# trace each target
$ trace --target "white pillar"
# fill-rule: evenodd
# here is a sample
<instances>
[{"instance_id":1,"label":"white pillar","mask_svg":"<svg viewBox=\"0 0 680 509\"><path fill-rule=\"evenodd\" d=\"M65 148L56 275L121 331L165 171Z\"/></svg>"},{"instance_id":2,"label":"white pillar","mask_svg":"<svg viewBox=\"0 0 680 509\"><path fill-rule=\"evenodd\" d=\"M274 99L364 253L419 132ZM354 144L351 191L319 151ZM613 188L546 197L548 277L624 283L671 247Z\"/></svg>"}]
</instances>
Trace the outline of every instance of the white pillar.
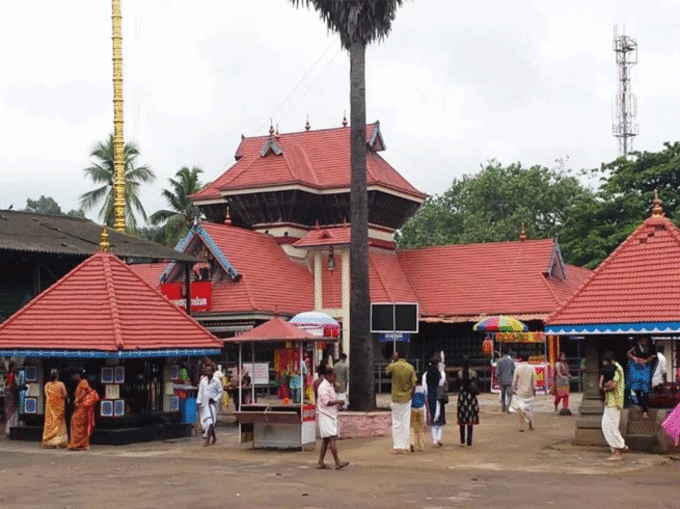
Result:
<instances>
[{"instance_id":1,"label":"white pillar","mask_svg":"<svg viewBox=\"0 0 680 509\"><path fill-rule=\"evenodd\" d=\"M314 309L319 310L323 309L323 295L322 272L323 265L322 260L322 253L319 249L314 252Z\"/></svg>"},{"instance_id":2,"label":"white pillar","mask_svg":"<svg viewBox=\"0 0 680 509\"><path fill-rule=\"evenodd\" d=\"M342 292L342 299L341 303L342 307L342 332L343 352L349 355L350 327L350 253L349 246L342 249L341 254L342 263L341 264L342 276L341 280Z\"/></svg>"}]
</instances>

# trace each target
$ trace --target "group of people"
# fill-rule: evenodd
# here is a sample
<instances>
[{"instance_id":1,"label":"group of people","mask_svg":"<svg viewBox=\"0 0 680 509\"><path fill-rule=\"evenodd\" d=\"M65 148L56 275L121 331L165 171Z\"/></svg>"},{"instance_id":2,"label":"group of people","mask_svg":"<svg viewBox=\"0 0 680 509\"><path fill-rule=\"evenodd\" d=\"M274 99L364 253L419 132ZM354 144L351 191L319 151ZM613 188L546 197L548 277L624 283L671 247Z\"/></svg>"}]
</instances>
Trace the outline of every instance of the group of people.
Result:
<instances>
[{"instance_id":1,"label":"group of people","mask_svg":"<svg viewBox=\"0 0 680 509\"><path fill-rule=\"evenodd\" d=\"M428 363L428 367L419 380L413 366L395 352L392 361L385 369L386 374L391 376L392 387L391 392L391 405L393 454L406 454L410 452L423 451L423 439L425 424L429 426L433 447L442 447L443 429L447 422L445 409L448 402L448 381L441 356L432 358ZM457 406L457 422L460 432L461 447L472 446L473 427L479 423L479 403L477 399L479 392L476 372L470 368L469 359L465 359L462 368L458 373L460 384Z\"/></svg>"},{"instance_id":2,"label":"group of people","mask_svg":"<svg viewBox=\"0 0 680 509\"><path fill-rule=\"evenodd\" d=\"M67 429L66 411L69 395L65 384L59 380L59 371L55 369L50 372L50 380L45 384L44 391L45 398L44 425L42 439L43 446L49 448L67 448L71 450L85 450L89 449L90 438L94 430L95 420L95 406L99 399L98 393L90 385L85 373L77 370L73 375L73 380L77 384L74 393L70 399L73 411L70 420L70 425ZM18 426L18 404L20 391L26 389L19 384L15 365L10 363L8 372L5 378L5 398L6 432L9 436L10 427Z\"/></svg>"}]
</instances>

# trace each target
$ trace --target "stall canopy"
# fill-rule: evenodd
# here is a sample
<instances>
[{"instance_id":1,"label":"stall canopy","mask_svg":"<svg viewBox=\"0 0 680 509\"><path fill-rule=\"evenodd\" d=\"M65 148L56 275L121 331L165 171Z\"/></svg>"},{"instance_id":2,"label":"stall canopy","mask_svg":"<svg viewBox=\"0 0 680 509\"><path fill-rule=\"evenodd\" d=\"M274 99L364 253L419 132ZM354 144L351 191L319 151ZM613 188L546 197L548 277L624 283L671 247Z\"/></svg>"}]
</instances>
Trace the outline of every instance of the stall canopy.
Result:
<instances>
[{"instance_id":1,"label":"stall canopy","mask_svg":"<svg viewBox=\"0 0 680 509\"><path fill-rule=\"evenodd\" d=\"M98 252L79 265L52 286L36 297L0 325L0 355L24 357L120 358L198 356L219 354L222 344L218 339L149 285L116 256L107 252Z\"/></svg>"},{"instance_id":2,"label":"stall canopy","mask_svg":"<svg viewBox=\"0 0 680 509\"><path fill-rule=\"evenodd\" d=\"M225 339L224 343L256 343L281 342L324 341L328 339L320 336L316 336L288 322L283 321L280 317L275 317L270 320L255 328L231 338Z\"/></svg>"},{"instance_id":3,"label":"stall canopy","mask_svg":"<svg viewBox=\"0 0 680 509\"><path fill-rule=\"evenodd\" d=\"M673 222L663 216L659 200L655 197L653 214L646 220L598 266L592 275L570 299L550 316L546 323L546 333L570 335L601 334L639 334L680 333L680 300L677 295L680 285L680 232Z\"/></svg>"}]
</instances>

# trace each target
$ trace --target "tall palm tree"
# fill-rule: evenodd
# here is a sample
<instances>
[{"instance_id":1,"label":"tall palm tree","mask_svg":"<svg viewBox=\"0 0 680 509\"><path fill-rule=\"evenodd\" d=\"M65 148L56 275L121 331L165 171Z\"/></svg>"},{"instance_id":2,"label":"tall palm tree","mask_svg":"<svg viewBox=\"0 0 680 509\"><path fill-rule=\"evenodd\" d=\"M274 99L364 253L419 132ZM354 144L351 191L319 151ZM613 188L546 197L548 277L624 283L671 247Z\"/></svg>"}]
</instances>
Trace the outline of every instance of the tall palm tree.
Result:
<instances>
[{"instance_id":1,"label":"tall palm tree","mask_svg":"<svg viewBox=\"0 0 680 509\"><path fill-rule=\"evenodd\" d=\"M173 247L180 238L186 234L196 215L200 213L199 209L189 200L188 196L200 190L202 186L199 180L199 175L203 170L195 166L191 170L187 167L182 167L176 174L176 179L169 178L172 190L163 189L162 194L170 206L170 210L166 209L155 212L149 218L152 225L163 225L154 240Z\"/></svg>"},{"instance_id":2,"label":"tall palm tree","mask_svg":"<svg viewBox=\"0 0 680 509\"><path fill-rule=\"evenodd\" d=\"M114 150L113 135L111 134L106 142L99 141L90 154L96 160L92 165L84 170L86 176L92 179L95 184L103 184L102 186L87 192L80 196L80 205L83 210L89 210L96 206L103 201L103 205L99 212L99 218L103 220L106 225L113 226L114 220L114 191L113 186L115 173L113 164L114 156ZM131 142L124 145L126 223L128 230L135 231L137 227L137 221L132 207L147 221L147 217L139 197L139 188L142 183L152 183L155 178L154 172L146 166L136 166L136 160L139 155L139 151L136 145Z\"/></svg>"},{"instance_id":3,"label":"tall palm tree","mask_svg":"<svg viewBox=\"0 0 680 509\"><path fill-rule=\"evenodd\" d=\"M289 0L297 7L304 5L315 9L330 30L339 34L343 48L349 50L350 64L351 154L351 192L350 293L350 408L365 411L375 409L375 395L370 317L369 268L368 255L368 221L366 175L366 111L365 88L365 52L367 44L382 40L388 35L398 7L402 4L404 0Z\"/></svg>"}]
</instances>

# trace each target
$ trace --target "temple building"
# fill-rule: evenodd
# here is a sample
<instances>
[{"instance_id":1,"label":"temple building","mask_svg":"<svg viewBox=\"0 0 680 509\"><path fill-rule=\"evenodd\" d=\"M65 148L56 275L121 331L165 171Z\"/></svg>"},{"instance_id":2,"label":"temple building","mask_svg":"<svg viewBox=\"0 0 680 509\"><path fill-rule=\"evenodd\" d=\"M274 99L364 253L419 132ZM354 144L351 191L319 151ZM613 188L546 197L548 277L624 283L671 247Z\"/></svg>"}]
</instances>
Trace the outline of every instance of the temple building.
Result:
<instances>
[{"instance_id":1,"label":"temple building","mask_svg":"<svg viewBox=\"0 0 680 509\"><path fill-rule=\"evenodd\" d=\"M277 314L285 316L312 310L326 312L342 324L342 349L348 352L349 338L350 150L350 126L280 134L271 127L268 136L243 138L235 154L236 162L210 184L190 198L208 220L196 223L176 249L203 260L193 268L192 316L218 337L228 337L257 325ZM484 316L505 313L527 320L532 330L543 331L543 321L576 290L591 272L565 264L557 241L521 239L515 242L442 246L414 249L397 249L394 235L425 201L427 195L413 187L381 155L386 146L379 122L366 126L370 293L372 303L417 303L419 332L409 335L409 357L417 359L429 358L434 351L441 350L453 361L467 354L479 356L482 338L472 330L472 324ZM183 302L179 290L185 274L177 264L136 266L135 270L169 296ZM386 355L374 334L376 357Z\"/></svg>"},{"instance_id":2,"label":"temple building","mask_svg":"<svg viewBox=\"0 0 680 509\"><path fill-rule=\"evenodd\" d=\"M646 337L654 342L657 348L663 345L667 362L666 384L655 388L650 398L651 410L647 419L636 409L625 409L622 414L621 429L627 444L634 449L664 451L673 449L670 440L659 432L661 423L671 409L679 403L677 370L680 365L680 351L678 347L680 334L680 301L677 296L680 285L680 231L674 223L665 216L659 199L655 192L652 214L598 266L582 287L551 315L546 322L546 332L565 337L582 337L586 362L584 394L575 436L576 443L605 445L600 428L602 404L598 382L601 356L607 349L613 351L618 362L625 368L629 363L627 352L638 338Z\"/></svg>"}]
</instances>

